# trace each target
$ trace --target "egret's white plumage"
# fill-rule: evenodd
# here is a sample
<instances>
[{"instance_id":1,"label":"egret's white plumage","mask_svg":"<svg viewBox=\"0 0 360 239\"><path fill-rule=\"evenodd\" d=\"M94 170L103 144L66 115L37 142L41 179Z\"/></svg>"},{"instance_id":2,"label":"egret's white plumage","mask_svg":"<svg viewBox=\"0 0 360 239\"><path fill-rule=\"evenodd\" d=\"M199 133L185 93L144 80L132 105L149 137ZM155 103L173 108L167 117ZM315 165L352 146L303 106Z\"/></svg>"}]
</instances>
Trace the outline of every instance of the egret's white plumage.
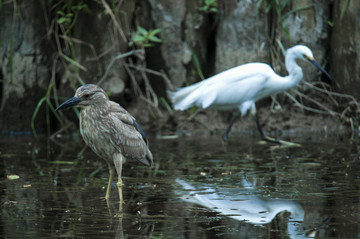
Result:
<instances>
[{"instance_id":1,"label":"egret's white plumage","mask_svg":"<svg viewBox=\"0 0 360 239\"><path fill-rule=\"evenodd\" d=\"M260 63L251 63L238 66L225 71L211 77L205 80L183 88L180 88L175 91L168 91L168 95L173 105L174 109L179 110L184 110L189 108L195 106L205 109L212 109L223 110L238 109L244 116L251 108L251 112L254 116L256 112L255 102L265 97L283 92L297 85L303 79L303 73L301 67L296 63L296 59L300 59L309 61L326 74L330 79L330 76L314 59L312 52L308 47L302 45L298 45L291 48L286 51L285 62L286 68L289 73L288 76L282 77L276 74L268 64ZM224 137L226 141L228 131ZM232 123L227 130L230 131ZM261 128L259 128L261 134Z\"/></svg>"}]
</instances>

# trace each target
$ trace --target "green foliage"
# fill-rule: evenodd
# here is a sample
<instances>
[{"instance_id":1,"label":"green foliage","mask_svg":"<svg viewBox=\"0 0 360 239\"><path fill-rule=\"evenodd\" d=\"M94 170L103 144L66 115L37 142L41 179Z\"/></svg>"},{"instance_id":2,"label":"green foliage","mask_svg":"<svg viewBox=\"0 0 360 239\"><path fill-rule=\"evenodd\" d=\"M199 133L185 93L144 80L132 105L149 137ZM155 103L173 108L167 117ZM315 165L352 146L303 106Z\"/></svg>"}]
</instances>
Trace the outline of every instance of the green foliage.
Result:
<instances>
[{"instance_id":1,"label":"green foliage","mask_svg":"<svg viewBox=\"0 0 360 239\"><path fill-rule=\"evenodd\" d=\"M57 13L60 17L57 21L58 24L62 24L65 23L70 24L72 21L72 17L75 15L72 13L65 13L62 11L58 11Z\"/></svg>"},{"instance_id":2,"label":"green foliage","mask_svg":"<svg viewBox=\"0 0 360 239\"><path fill-rule=\"evenodd\" d=\"M33 113L31 121L31 125L33 133L34 136L37 137L37 135L35 127L35 121L38 113L43 103L46 103L46 119L48 127L50 126L50 119L49 108L63 127L64 125L64 124L62 120L59 116L52 104L50 100L51 91L54 84L55 83L51 82L44 97L40 99Z\"/></svg>"},{"instance_id":3,"label":"green foliage","mask_svg":"<svg viewBox=\"0 0 360 239\"><path fill-rule=\"evenodd\" d=\"M81 1L66 0L65 3L61 9L56 12L58 16L57 24L63 24L66 30L67 28L66 33L69 33L75 25L79 12L83 10L89 10L88 5Z\"/></svg>"},{"instance_id":4,"label":"green foliage","mask_svg":"<svg viewBox=\"0 0 360 239\"><path fill-rule=\"evenodd\" d=\"M340 19L342 19L344 15L346 10L349 8L353 1L354 0L347 0L343 1L343 6L342 4L341 10Z\"/></svg>"},{"instance_id":5,"label":"green foliage","mask_svg":"<svg viewBox=\"0 0 360 239\"><path fill-rule=\"evenodd\" d=\"M90 1L84 0L63 0L61 1L49 0L48 3L49 16L51 16L51 24L48 24L49 28L47 32L53 35L55 39L57 52L56 59L62 62L67 73L67 79L73 88L77 88L77 83L86 84L80 77L80 70L87 71L88 69L79 62L74 44L80 44L88 46L93 50L95 56L97 55L94 46L82 39L75 39L72 37L74 30L79 18L86 13L92 13L93 4L90 5ZM137 27L137 31L133 34L130 43L127 36L130 28L126 11L120 7L125 6L121 1L94 1L101 7L95 12L101 12L96 17L106 16L112 20L114 30L118 32L124 42L129 42L130 46L135 45L140 50L134 50L116 57L111 61L104 75L100 81L106 78L109 69L112 65L113 61L143 50L143 48L150 47L157 43L162 42L159 36L161 29L146 30L141 27ZM42 110L46 110L46 121L49 133L50 131L50 116L54 115L64 129L65 127L64 123L55 110L50 93L55 84L55 69L57 65L53 64L52 79L49 85L46 95L38 101L33 113L31 121L31 125L34 135L36 136L35 122L37 118ZM9 62L10 72L12 68L12 57ZM162 101L166 108L168 108L167 102ZM74 110L79 117L78 109L74 108ZM17 1L13 1L15 5ZM58 97L55 102L58 102ZM0 0L0 4L3 2Z\"/></svg>"},{"instance_id":6,"label":"green foliage","mask_svg":"<svg viewBox=\"0 0 360 239\"><path fill-rule=\"evenodd\" d=\"M187 111L189 114L191 116L196 113L196 112L198 108L196 106L192 106L192 107L187 110Z\"/></svg>"},{"instance_id":7,"label":"green foliage","mask_svg":"<svg viewBox=\"0 0 360 239\"><path fill-rule=\"evenodd\" d=\"M193 48L191 46L190 49L192 54L192 58L196 69L198 75L200 76L201 80L204 80L205 78L203 74L201 69L200 62Z\"/></svg>"},{"instance_id":8,"label":"green foliage","mask_svg":"<svg viewBox=\"0 0 360 239\"><path fill-rule=\"evenodd\" d=\"M76 58L76 54L73 43L72 35L72 31L77 21L79 14L84 11L86 12L90 12L90 10L86 2L87 1L64 0L56 12L57 16L58 17L56 21L57 25L56 29L61 29L62 33L62 38L60 39L56 33L55 35L57 39L57 43L58 42L64 41L63 47L58 43L58 54L66 61L70 62L75 67L76 73L80 69L87 71L82 65L77 62Z\"/></svg>"},{"instance_id":9,"label":"green foliage","mask_svg":"<svg viewBox=\"0 0 360 239\"><path fill-rule=\"evenodd\" d=\"M287 0L282 3L278 0L258 0L257 7L264 6L266 14L267 13L268 13L273 9L275 10L278 16L281 16L282 14L282 12L287 5L289 1L290 0Z\"/></svg>"},{"instance_id":10,"label":"green foliage","mask_svg":"<svg viewBox=\"0 0 360 239\"><path fill-rule=\"evenodd\" d=\"M145 48L154 46L153 42L154 43L160 43L162 42L160 38L156 36L159 32L160 34L161 29L155 29L147 31L147 30L139 26L138 25L136 33L133 35L129 43L129 46L137 45L137 46Z\"/></svg>"},{"instance_id":11,"label":"green foliage","mask_svg":"<svg viewBox=\"0 0 360 239\"><path fill-rule=\"evenodd\" d=\"M173 116L173 111L170 105L164 97L160 97L160 103L161 101L171 116L172 114Z\"/></svg>"},{"instance_id":12,"label":"green foliage","mask_svg":"<svg viewBox=\"0 0 360 239\"><path fill-rule=\"evenodd\" d=\"M200 7L199 10L204 12L207 13L217 13L218 11L217 5L217 0L205 0L204 2L204 6Z\"/></svg>"},{"instance_id":13,"label":"green foliage","mask_svg":"<svg viewBox=\"0 0 360 239\"><path fill-rule=\"evenodd\" d=\"M331 27L335 26L334 25L334 22L329 20L328 22L327 20L327 24Z\"/></svg>"}]
</instances>

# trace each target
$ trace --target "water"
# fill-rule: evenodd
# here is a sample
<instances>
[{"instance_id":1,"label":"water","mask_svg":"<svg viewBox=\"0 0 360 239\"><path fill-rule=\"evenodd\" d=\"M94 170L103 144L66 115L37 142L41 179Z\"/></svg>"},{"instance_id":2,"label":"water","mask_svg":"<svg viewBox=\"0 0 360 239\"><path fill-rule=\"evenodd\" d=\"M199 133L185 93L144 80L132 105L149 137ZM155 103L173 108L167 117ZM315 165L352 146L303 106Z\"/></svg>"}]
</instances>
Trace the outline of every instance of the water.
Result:
<instances>
[{"instance_id":1,"label":"water","mask_svg":"<svg viewBox=\"0 0 360 239\"><path fill-rule=\"evenodd\" d=\"M155 163L152 169L130 161L125 164L123 170L124 194L125 203L122 218L118 213L118 194L114 180L109 207L104 199L108 174L107 165L87 148L82 155L84 142L61 139L55 142L44 139L24 138L1 138L0 154L1 202L0 237L5 238L199 238L308 238L314 235L318 238L360 238L360 189L359 141L346 138L296 138L291 140L300 143L303 147L281 148L268 144L262 145L250 137L231 137L225 148L219 136L187 137L165 140L151 138L151 149L154 155ZM18 175L19 179L8 179L8 175Z\"/></svg>"}]
</instances>

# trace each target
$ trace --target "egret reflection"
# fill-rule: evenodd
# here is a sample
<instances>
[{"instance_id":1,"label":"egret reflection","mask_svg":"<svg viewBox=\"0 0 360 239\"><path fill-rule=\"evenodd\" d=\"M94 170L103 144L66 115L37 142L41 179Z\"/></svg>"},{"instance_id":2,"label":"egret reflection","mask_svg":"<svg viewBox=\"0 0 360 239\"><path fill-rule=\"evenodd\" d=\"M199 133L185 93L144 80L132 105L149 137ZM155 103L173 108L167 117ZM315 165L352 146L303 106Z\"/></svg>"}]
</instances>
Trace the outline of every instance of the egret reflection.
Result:
<instances>
[{"instance_id":1,"label":"egret reflection","mask_svg":"<svg viewBox=\"0 0 360 239\"><path fill-rule=\"evenodd\" d=\"M180 195L181 199L186 202L202 206L220 214L238 221L249 223L255 225L263 225L271 223L279 214L286 212L290 214L287 223L287 231L289 238L293 238L297 239L304 238L314 238L316 234L315 230L309 231L305 231L302 224L304 220L305 212L302 206L297 202L292 200L275 198L267 198L253 194L257 193L245 187L244 190L225 188L212 188L208 185L204 184L197 184L197 188L182 180L177 178L176 182L184 189Z\"/></svg>"}]
</instances>

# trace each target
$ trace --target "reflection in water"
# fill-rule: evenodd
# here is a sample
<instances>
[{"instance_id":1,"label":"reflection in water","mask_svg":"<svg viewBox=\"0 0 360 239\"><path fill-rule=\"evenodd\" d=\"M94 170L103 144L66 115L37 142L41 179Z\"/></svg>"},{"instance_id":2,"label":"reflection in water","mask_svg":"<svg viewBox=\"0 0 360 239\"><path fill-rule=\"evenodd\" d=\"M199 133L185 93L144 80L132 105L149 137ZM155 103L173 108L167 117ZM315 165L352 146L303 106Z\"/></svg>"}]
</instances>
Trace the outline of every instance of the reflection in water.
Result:
<instances>
[{"instance_id":1,"label":"reflection in water","mask_svg":"<svg viewBox=\"0 0 360 239\"><path fill-rule=\"evenodd\" d=\"M360 144L355 141L350 145L346 142L302 142L303 148L274 149L248 141L230 141L226 153L218 137L209 137L205 139L153 140L151 145L156 157L155 167L151 169L141 166L125 165L124 176L126 183L124 189L125 204L123 217L118 219L118 202L115 189L109 209L104 198L108 173L106 164L87 148L79 157L83 147L83 142L78 143L70 140L64 140L64 144L56 144L46 141L36 141L32 138L0 138L0 238L169 238L184 239L191 238L202 239L213 238L230 239L239 238L274 239L305 238L305 234L314 227L318 228L316 238L358 238L360 215L359 211L360 193L360 167L359 160ZM19 175L20 179L10 180L6 177L12 174ZM330 217L332 221L322 224L323 219ZM179 195L186 200L179 201ZM183 179L174 181L177 177ZM202 205L198 207L191 203Z\"/></svg>"},{"instance_id":2,"label":"reflection in water","mask_svg":"<svg viewBox=\"0 0 360 239\"><path fill-rule=\"evenodd\" d=\"M237 189L222 188L216 189L211 188L207 185L196 185L201 189L200 191L183 180L177 178L176 182L182 186L187 192L182 197L185 201L205 207L236 220L241 221L256 225L262 225L267 224L273 221L278 214L286 212L290 213L290 217L288 218L287 231L290 237L298 239L303 238L313 238L315 233L305 233L302 228L302 223L304 219L305 212L301 205L295 201L289 200L268 198L266 199L260 196L255 195L251 190L240 191ZM246 184L249 190L249 182L244 179L244 184Z\"/></svg>"},{"instance_id":3,"label":"reflection in water","mask_svg":"<svg viewBox=\"0 0 360 239\"><path fill-rule=\"evenodd\" d=\"M116 218L116 223L114 228L115 232L115 239L120 239L131 238L128 234L124 233L123 220L122 218ZM152 238L152 234L154 230L154 226L153 224L149 224L144 227L139 229L140 232L136 234L136 238L143 239L148 239Z\"/></svg>"}]
</instances>

